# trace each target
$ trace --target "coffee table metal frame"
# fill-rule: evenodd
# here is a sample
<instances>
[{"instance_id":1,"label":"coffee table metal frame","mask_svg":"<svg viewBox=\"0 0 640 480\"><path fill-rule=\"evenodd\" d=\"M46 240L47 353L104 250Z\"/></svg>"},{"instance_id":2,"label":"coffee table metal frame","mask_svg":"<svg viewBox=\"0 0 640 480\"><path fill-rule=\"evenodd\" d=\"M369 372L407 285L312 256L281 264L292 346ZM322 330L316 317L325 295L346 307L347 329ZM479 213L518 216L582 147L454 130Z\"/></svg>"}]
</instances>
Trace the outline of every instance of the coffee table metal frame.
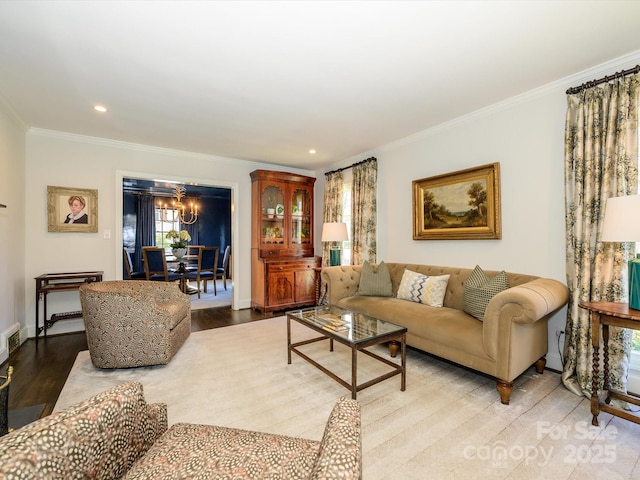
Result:
<instances>
[{"instance_id":1,"label":"coffee table metal frame","mask_svg":"<svg viewBox=\"0 0 640 480\"><path fill-rule=\"evenodd\" d=\"M291 364L291 351L295 353L339 383L351 391L352 398L356 400L357 392L396 375L401 375L401 391L406 391L406 328L365 315L335 306L323 306L287 312L287 330L288 364ZM346 381L299 350L297 347L329 339L329 349L333 351L333 342L336 341L350 348L352 353L351 383ZM359 351L391 367L391 371L359 385L357 383L357 355ZM372 346L389 341L394 341L400 343L401 361L400 365L365 349ZM293 320L321 334L323 336L292 343L291 338L291 320ZM324 324L319 316L328 314L350 317L352 322L345 322L345 328L341 330L334 330L330 325ZM388 327L388 331L378 334L362 334L360 326L363 320L374 321Z\"/></svg>"}]
</instances>

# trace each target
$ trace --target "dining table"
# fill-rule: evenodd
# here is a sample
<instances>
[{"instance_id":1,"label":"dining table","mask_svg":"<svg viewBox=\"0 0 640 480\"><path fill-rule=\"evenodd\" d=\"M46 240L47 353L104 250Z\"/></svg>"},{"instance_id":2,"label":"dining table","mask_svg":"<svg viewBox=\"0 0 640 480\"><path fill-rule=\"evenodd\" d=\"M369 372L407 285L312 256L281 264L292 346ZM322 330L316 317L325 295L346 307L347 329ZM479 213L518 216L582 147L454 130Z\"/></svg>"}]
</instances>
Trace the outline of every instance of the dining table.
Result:
<instances>
[{"instance_id":1,"label":"dining table","mask_svg":"<svg viewBox=\"0 0 640 480\"><path fill-rule=\"evenodd\" d=\"M194 294L198 292L197 288L191 286L185 276L189 272L187 269L188 264L192 264L195 262L197 265L198 258L198 254L192 254L188 255L185 255L180 258L178 258L172 255L168 255L166 258L167 264L178 264L178 268L173 271L181 275L180 284L180 289L183 293L190 294Z\"/></svg>"}]
</instances>

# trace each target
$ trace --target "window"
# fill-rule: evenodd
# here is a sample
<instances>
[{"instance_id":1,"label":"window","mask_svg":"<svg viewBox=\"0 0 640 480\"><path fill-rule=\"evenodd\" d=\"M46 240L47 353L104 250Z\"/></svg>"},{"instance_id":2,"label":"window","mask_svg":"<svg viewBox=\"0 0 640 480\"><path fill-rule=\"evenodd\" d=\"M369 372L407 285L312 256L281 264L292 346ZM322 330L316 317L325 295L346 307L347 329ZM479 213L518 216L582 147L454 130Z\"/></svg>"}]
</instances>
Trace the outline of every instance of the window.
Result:
<instances>
[{"instance_id":1,"label":"window","mask_svg":"<svg viewBox=\"0 0 640 480\"><path fill-rule=\"evenodd\" d=\"M156 205L155 212L155 236L156 246L162 247L166 249L170 249L171 240L166 238L166 233L173 229L180 231L179 219L176 208L166 207L161 208Z\"/></svg>"}]
</instances>

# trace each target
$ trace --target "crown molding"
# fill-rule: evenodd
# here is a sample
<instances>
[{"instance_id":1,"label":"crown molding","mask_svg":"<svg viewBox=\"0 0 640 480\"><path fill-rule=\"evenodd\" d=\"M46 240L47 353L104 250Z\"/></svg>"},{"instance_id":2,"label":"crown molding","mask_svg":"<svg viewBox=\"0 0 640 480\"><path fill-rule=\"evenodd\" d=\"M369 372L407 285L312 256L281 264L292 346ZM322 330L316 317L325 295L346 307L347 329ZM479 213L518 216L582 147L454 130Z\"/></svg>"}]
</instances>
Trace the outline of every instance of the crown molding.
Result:
<instances>
[{"instance_id":1,"label":"crown molding","mask_svg":"<svg viewBox=\"0 0 640 480\"><path fill-rule=\"evenodd\" d=\"M28 133L39 136L68 141L128 150L171 156L196 160L214 161L218 163L226 163L232 165L236 165L242 163L254 169L278 167L278 169L287 168L288 171L308 175L315 172L308 169L295 168L255 161L213 155L141 144L84 135L32 127L29 129Z\"/></svg>"},{"instance_id":2,"label":"crown molding","mask_svg":"<svg viewBox=\"0 0 640 480\"><path fill-rule=\"evenodd\" d=\"M389 150L416 142L424 138L468 122L476 120L513 107L517 105L526 103L551 93L564 92L569 88L605 75L609 75L615 72L633 67L640 63L640 50L635 51L620 57L534 89L453 119L399 140L358 155L357 157L375 156L377 152Z\"/></svg>"},{"instance_id":3,"label":"crown molding","mask_svg":"<svg viewBox=\"0 0 640 480\"><path fill-rule=\"evenodd\" d=\"M18 123L24 133L28 132L29 128L28 124L26 123L13 107L6 99L1 93L0 96L0 103L8 114L14 121Z\"/></svg>"}]
</instances>

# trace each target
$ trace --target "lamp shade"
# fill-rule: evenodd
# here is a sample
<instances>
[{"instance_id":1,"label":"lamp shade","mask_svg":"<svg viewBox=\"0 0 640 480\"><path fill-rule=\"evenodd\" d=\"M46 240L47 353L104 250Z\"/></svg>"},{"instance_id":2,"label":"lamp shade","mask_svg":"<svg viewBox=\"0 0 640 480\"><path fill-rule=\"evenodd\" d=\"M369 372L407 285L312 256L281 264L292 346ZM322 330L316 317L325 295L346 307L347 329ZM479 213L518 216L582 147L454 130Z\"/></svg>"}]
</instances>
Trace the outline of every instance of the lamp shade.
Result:
<instances>
[{"instance_id":1,"label":"lamp shade","mask_svg":"<svg viewBox=\"0 0 640 480\"><path fill-rule=\"evenodd\" d=\"M607 242L636 242L640 241L640 222L638 222L638 214L640 211L640 195L629 195L631 196L615 197L609 198L605 206L605 211L603 225L603 230L601 240ZM628 267L629 289L628 295L629 297L629 307L636 310L640 310L640 258L629 260Z\"/></svg>"},{"instance_id":2,"label":"lamp shade","mask_svg":"<svg viewBox=\"0 0 640 480\"><path fill-rule=\"evenodd\" d=\"M605 209L602 236L600 241L613 242L636 242L640 241L640 194L620 197L612 197L608 199L605 205Z\"/></svg>"},{"instance_id":3,"label":"lamp shade","mask_svg":"<svg viewBox=\"0 0 640 480\"><path fill-rule=\"evenodd\" d=\"M336 222L323 223L323 225L321 241L325 242L332 241L348 241L348 236L346 223Z\"/></svg>"}]
</instances>

